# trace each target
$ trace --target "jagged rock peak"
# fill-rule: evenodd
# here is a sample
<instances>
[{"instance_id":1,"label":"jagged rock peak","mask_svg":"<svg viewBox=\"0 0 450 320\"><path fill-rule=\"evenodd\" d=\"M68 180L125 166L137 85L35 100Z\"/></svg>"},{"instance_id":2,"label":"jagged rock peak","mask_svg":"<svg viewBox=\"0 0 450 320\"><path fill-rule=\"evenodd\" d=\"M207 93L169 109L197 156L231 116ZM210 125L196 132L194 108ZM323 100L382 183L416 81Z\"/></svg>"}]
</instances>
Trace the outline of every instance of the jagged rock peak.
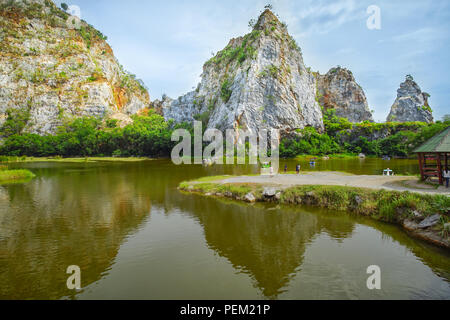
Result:
<instances>
[{"instance_id":1,"label":"jagged rock peak","mask_svg":"<svg viewBox=\"0 0 450 320\"><path fill-rule=\"evenodd\" d=\"M166 100L163 105L165 118L181 122L185 121L190 122L194 119L201 120L210 128L227 129L246 129L256 132L262 129L276 128L286 133L309 126L323 130L322 112L316 100L316 80L309 68L305 67L300 49L294 39L288 34L287 29L270 10L265 10L254 25L252 32L244 36L231 40L225 49L219 52L204 65L202 79L196 90L174 100Z\"/></svg>"},{"instance_id":2,"label":"jagged rock peak","mask_svg":"<svg viewBox=\"0 0 450 320\"><path fill-rule=\"evenodd\" d=\"M71 119L82 116L111 117L129 120L130 115L150 106L150 97L143 83L124 70L115 57L111 48L106 41L106 37L92 26L60 9L51 0L13 0L0 2L0 127L9 109L20 110L30 115L25 131L40 134L54 133L58 126Z\"/></svg>"},{"instance_id":3,"label":"jagged rock peak","mask_svg":"<svg viewBox=\"0 0 450 320\"><path fill-rule=\"evenodd\" d=\"M430 123L434 121L431 107L429 105L428 100L430 96L428 93L422 91L418 84L416 83L411 75L407 75L405 81L400 86L397 92L397 98L392 107L389 115L387 119L388 122L409 122L416 121Z\"/></svg>"},{"instance_id":4,"label":"jagged rock peak","mask_svg":"<svg viewBox=\"0 0 450 320\"><path fill-rule=\"evenodd\" d=\"M326 75L318 75L318 92L319 102L326 110L333 109L336 111L336 116L346 118L351 122L357 123L364 121L373 121L373 116L369 108L365 94L362 88L356 81L351 71L345 68L339 66L331 69Z\"/></svg>"},{"instance_id":5,"label":"jagged rock peak","mask_svg":"<svg viewBox=\"0 0 450 320\"><path fill-rule=\"evenodd\" d=\"M259 30L263 30L266 28L274 26L281 24L278 18L270 9L265 9L261 14L258 19L257 23L255 24L254 29Z\"/></svg>"}]
</instances>

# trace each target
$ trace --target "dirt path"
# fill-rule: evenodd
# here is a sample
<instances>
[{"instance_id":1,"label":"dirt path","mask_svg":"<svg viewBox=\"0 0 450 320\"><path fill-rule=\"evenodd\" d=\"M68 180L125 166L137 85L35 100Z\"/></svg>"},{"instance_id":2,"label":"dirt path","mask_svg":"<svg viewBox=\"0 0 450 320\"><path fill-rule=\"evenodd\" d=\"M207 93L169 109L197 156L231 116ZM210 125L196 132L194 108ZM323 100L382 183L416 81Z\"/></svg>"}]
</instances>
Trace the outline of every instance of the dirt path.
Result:
<instances>
[{"instance_id":1,"label":"dirt path","mask_svg":"<svg viewBox=\"0 0 450 320\"><path fill-rule=\"evenodd\" d=\"M425 194L442 194L450 196L450 189L441 186L437 188L426 184L418 183L417 177L399 176L391 176L359 175L353 175L337 172L313 172L309 173L303 173L299 175L291 174L271 176L246 176L234 177L218 181L222 183L252 183L268 185L280 185L287 188L297 185L330 185L356 187L360 187L374 189L381 189L403 191L407 191Z\"/></svg>"}]
</instances>

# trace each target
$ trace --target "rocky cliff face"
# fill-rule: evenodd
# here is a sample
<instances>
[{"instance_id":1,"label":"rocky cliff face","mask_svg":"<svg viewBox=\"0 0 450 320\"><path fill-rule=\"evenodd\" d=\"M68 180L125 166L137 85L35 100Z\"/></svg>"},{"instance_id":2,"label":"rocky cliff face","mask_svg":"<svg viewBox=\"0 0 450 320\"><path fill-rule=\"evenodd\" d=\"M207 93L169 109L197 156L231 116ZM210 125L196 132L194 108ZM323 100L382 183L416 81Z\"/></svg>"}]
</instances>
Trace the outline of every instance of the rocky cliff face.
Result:
<instances>
[{"instance_id":1,"label":"rocky cliff face","mask_svg":"<svg viewBox=\"0 0 450 320\"><path fill-rule=\"evenodd\" d=\"M104 36L90 25L58 9L51 0L15 0L0 2L0 122L5 120L7 110L11 108L22 109L31 115L26 131L42 134L51 133L66 119L81 116L113 117L126 122L131 114L149 106L150 102L149 94L143 84L123 69L116 59Z\"/></svg>"},{"instance_id":2,"label":"rocky cliff face","mask_svg":"<svg viewBox=\"0 0 450 320\"><path fill-rule=\"evenodd\" d=\"M411 76L407 76L405 82L403 82L397 92L397 98L392 107L389 115L387 119L388 122L404 122L417 121L431 123L434 121L431 108L428 103L429 94L422 92L420 88Z\"/></svg>"},{"instance_id":3,"label":"rocky cliff face","mask_svg":"<svg viewBox=\"0 0 450 320\"><path fill-rule=\"evenodd\" d=\"M287 29L270 10L265 10L260 17L250 34L231 40L228 46L204 65L202 79L196 90L185 95L176 100L165 99L161 104L166 119L173 119L177 122L201 120L210 128L227 129L241 129L256 132L262 128L276 128L286 133L309 126L323 130L323 124L321 108L316 100L316 92L317 80L309 69L305 67L300 49L293 38L289 35Z\"/></svg>"},{"instance_id":4,"label":"rocky cliff face","mask_svg":"<svg viewBox=\"0 0 450 320\"><path fill-rule=\"evenodd\" d=\"M331 69L326 75L317 75L318 79L318 92L319 102L326 110L331 109L336 110L336 116L346 118L351 122L357 123L364 121L373 121L373 117L368 105L364 91L356 82L354 77L351 71L340 67Z\"/></svg>"}]
</instances>

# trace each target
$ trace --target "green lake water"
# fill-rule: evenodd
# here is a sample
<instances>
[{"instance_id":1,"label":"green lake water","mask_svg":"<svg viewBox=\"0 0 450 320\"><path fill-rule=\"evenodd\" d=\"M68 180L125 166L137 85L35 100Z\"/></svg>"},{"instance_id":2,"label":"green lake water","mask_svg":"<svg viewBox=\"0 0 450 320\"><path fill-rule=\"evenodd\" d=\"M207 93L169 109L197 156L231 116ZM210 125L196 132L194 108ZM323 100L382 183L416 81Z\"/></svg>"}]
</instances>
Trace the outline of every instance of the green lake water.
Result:
<instances>
[{"instance_id":1,"label":"green lake water","mask_svg":"<svg viewBox=\"0 0 450 320\"><path fill-rule=\"evenodd\" d=\"M209 175L258 173L257 166L174 166L168 159L127 163L27 163L14 166L30 169L38 177L27 183L0 186L0 299L450 299L450 253L412 238L395 226L344 213L305 207L260 204L252 205L181 193L177 189L179 182ZM314 170L340 170L360 174L379 174L388 167L399 173L417 173L417 162L412 160L347 159L341 160L319 161ZM77 264L81 269L82 290L78 292L66 289L66 268ZM366 269L370 264L381 267L381 290L368 290ZM289 170L294 170L296 162L289 160ZM301 169L310 167L305 160ZM282 160L279 167L285 168Z\"/></svg>"}]
</instances>

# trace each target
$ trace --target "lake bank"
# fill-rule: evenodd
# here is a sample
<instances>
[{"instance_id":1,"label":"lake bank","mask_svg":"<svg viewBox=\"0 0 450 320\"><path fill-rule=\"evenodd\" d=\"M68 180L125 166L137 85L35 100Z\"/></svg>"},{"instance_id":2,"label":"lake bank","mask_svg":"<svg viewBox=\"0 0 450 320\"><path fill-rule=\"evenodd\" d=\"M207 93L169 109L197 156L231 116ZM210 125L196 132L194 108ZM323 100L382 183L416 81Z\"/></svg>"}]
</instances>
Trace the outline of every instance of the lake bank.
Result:
<instances>
[{"instance_id":1,"label":"lake bank","mask_svg":"<svg viewBox=\"0 0 450 320\"><path fill-rule=\"evenodd\" d=\"M136 162L141 161L154 160L154 158L140 157L73 157L69 158L57 157L8 157L0 157L0 163L19 163L42 162L63 162L72 163L95 162Z\"/></svg>"},{"instance_id":2,"label":"lake bank","mask_svg":"<svg viewBox=\"0 0 450 320\"><path fill-rule=\"evenodd\" d=\"M438 246L450 249L448 208L450 207L450 199L447 192L442 192L438 190L416 190L409 192L408 187L395 184L404 181L413 181L414 177L387 177L343 175L336 173L317 173L303 174L299 176L285 175L279 175L272 178L264 176L218 177L215 179L210 177L206 180L197 180L181 183L179 187L182 191L201 194L213 197L228 198L251 203L256 202L271 202L280 204L307 205L353 213L366 216L382 221L398 225L414 237L421 239Z\"/></svg>"}]
</instances>

